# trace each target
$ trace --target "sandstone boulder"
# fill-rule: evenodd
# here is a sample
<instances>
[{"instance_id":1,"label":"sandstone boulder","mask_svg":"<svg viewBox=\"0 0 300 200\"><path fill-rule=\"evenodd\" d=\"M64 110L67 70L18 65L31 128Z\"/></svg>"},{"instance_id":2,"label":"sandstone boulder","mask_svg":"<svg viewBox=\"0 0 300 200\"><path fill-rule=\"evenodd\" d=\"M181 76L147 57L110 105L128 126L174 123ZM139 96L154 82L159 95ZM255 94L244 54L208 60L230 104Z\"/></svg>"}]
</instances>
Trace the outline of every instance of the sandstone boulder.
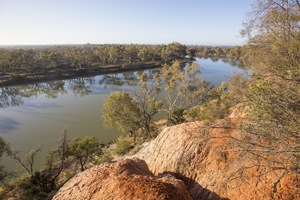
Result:
<instances>
[{"instance_id":1,"label":"sandstone boulder","mask_svg":"<svg viewBox=\"0 0 300 200\"><path fill-rule=\"evenodd\" d=\"M170 175L164 175L155 177L149 170L145 162L142 160L136 158L134 159L126 159L113 163L96 166L78 174L64 185L53 198L55 200L80 200L84 199L95 200L108 200L112 199L119 200L126 199L139 200L171 200L175 199L182 200L190 200L191 198L187 191L183 182Z\"/></svg>"}]
</instances>

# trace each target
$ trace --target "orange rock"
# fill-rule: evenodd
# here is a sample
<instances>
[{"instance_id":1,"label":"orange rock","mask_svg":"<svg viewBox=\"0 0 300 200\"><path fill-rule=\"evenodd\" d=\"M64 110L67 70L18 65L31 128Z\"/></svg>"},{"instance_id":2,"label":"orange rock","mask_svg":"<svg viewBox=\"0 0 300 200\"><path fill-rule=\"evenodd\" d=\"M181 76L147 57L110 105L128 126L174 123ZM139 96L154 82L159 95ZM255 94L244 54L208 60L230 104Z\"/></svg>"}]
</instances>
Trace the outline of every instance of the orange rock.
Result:
<instances>
[{"instance_id":1,"label":"orange rock","mask_svg":"<svg viewBox=\"0 0 300 200\"><path fill-rule=\"evenodd\" d=\"M170 175L167 175L155 177L149 170L145 162L142 160L136 158L134 159L128 159L110 164L106 164L94 167L78 174L64 185L53 198L55 200L81 200L85 199L96 200L108 200L113 199L120 200L124 199L125 200L129 199L136 200L171 200L175 199L182 200L191 200L191 198L187 191L183 182Z\"/></svg>"},{"instance_id":2,"label":"orange rock","mask_svg":"<svg viewBox=\"0 0 300 200\"><path fill-rule=\"evenodd\" d=\"M171 127L165 128L154 141L142 150L143 154L134 155L145 160L148 165L150 170L156 175L167 172L171 173L184 181L192 198L197 200L206 199L211 200L223 198L228 198L232 200L271 199L270 194L272 190L273 183L276 181L277 177L273 172L262 176L268 169L261 167L253 167L242 171L240 176L235 177L234 175L241 167L255 165L255 161L251 160L246 156L241 156L237 151L231 151L236 147L233 147L233 141L230 136L238 137L238 132L234 128L235 124L239 122L239 118L231 118L230 121L222 120L218 120L209 127L204 122L194 122L186 123ZM300 179L294 176L287 176L278 183L277 192L273 194L275 199L300 199L300 189L299 185Z\"/></svg>"}]
</instances>

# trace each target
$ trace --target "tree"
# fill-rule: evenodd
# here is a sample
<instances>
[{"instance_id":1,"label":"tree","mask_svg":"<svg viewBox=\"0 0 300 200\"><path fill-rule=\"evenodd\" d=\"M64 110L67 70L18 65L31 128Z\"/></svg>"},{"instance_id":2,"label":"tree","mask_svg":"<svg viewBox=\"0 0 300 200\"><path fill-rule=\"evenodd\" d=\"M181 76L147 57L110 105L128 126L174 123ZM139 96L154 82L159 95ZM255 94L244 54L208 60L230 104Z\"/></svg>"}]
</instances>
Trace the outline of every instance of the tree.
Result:
<instances>
[{"instance_id":1,"label":"tree","mask_svg":"<svg viewBox=\"0 0 300 200\"><path fill-rule=\"evenodd\" d=\"M109 60L113 63L111 64L116 65L118 62L121 56L122 50L123 50L123 46L119 45L114 45L110 47L109 52Z\"/></svg>"},{"instance_id":2,"label":"tree","mask_svg":"<svg viewBox=\"0 0 300 200\"><path fill-rule=\"evenodd\" d=\"M196 55L197 51L197 49L195 48L188 48L187 51L187 53L191 61Z\"/></svg>"},{"instance_id":3,"label":"tree","mask_svg":"<svg viewBox=\"0 0 300 200\"><path fill-rule=\"evenodd\" d=\"M102 66L106 66L105 65L109 57L109 48L106 46L99 46L101 47L96 47L98 48L94 49L94 54L98 57L99 57L102 62Z\"/></svg>"},{"instance_id":4,"label":"tree","mask_svg":"<svg viewBox=\"0 0 300 200\"><path fill-rule=\"evenodd\" d=\"M143 135L148 138L152 138L151 129L153 126L153 120L155 115L159 112L163 105L163 101L158 99L158 95L159 95L161 91L160 86L161 88L161 83L159 75L156 72L153 76L154 80L149 84L147 84L147 75L144 71L138 78L140 82L140 88L139 92L134 92L133 94L133 98L137 105L140 111L142 116L141 118L141 122L142 126L140 127L143 132Z\"/></svg>"},{"instance_id":5,"label":"tree","mask_svg":"<svg viewBox=\"0 0 300 200\"><path fill-rule=\"evenodd\" d=\"M161 58L162 58L164 62L168 62L178 58L181 58L185 56L186 55L186 51L187 47L186 46L181 44L177 42L174 42L167 45L164 45L161 49Z\"/></svg>"},{"instance_id":6,"label":"tree","mask_svg":"<svg viewBox=\"0 0 300 200\"><path fill-rule=\"evenodd\" d=\"M9 147L8 145L2 137L0 137L0 159L3 155L3 154L8 152L9 151ZM3 180L12 175L14 174L12 173L8 172L5 168L4 166L0 165L0 182L1 184Z\"/></svg>"},{"instance_id":7,"label":"tree","mask_svg":"<svg viewBox=\"0 0 300 200\"><path fill-rule=\"evenodd\" d=\"M67 155L75 157L78 162L80 166L81 171L83 171L86 169L86 165L90 162L97 156L101 155L101 148L99 142L97 138L93 136L86 136L86 137L82 139L78 137L72 140L69 144L67 148Z\"/></svg>"},{"instance_id":8,"label":"tree","mask_svg":"<svg viewBox=\"0 0 300 200\"><path fill-rule=\"evenodd\" d=\"M115 126L124 133L127 131L133 135L135 143L139 129L140 131L141 129L143 137L148 138L152 138L151 130L154 116L158 113L164 102L158 100L158 95L160 92L160 85L158 75L154 75L156 80L152 85L147 85L146 81L147 77L146 73L142 73L139 77L140 83L140 89L138 92L134 92L131 97L131 95L125 92L115 92L110 94L107 99L105 99L102 111L103 122L104 126L108 128Z\"/></svg>"},{"instance_id":9,"label":"tree","mask_svg":"<svg viewBox=\"0 0 300 200\"><path fill-rule=\"evenodd\" d=\"M57 63L56 60L57 56L55 52L43 49L38 52L35 59L36 61L35 66L36 64L36 67L40 68L46 72L47 72L48 69L55 68Z\"/></svg>"},{"instance_id":10,"label":"tree","mask_svg":"<svg viewBox=\"0 0 300 200\"><path fill-rule=\"evenodd\" d=\"M167 125L171 125L173 114L176 110L176 113L184 113L178 110L187 109L193 105L193 103L201 103L206 100L208 91L211 89L210 83L205 81L203 78L197 76L200 72L198 68L196 63L193 63L187 67L185 71L181 69L180 63L176 60L171 66L165 65L161 73L165 86L164 85L165 91L166 106L167 118Z\"/></svg>"},{"instance_id":11,"label":"tree","mask_svg":"<svg viewBox=\"0 0 300 200\"><path fill-rule=\"evenodd\" d=\"M300 22L300 4L298 0L257 0L253 7L253 12L242 33L249 35L249 40L245 50L244 58L247 64L252 68L253 74L250 80L250 89L246 96L250 112L248 119L244 126L244 136L238 144L240 151L244 151L260 158L256 165L268 167L270 172L275 172L278 176L273 186L273 192L276 192L276 186L285 175L290 174L300 175L300 129L299 125L300 121Z\"/></svg>"},{"instance_id":12,"label":"tree","mask_svg":"<svg viewBox=\"0 0 300 200\"><path fill-rule=\"evenodd\" d=\"M10 65L10 55L9 51L2 49L0 49L0 68L1 74L6 74L6 72L10 70L11 66Z\"/></svg>"},{"instance_id":13,"label":"tree","mask_svg":"<svg viewBox=\"0 0 300 200\"><path fill-rule=\"evenodd\" d=\"M17 150L10 150L8 154L11 158L17 161L22 167L22 168L26 170L31 177L33 175L35 171L34 169L34 165L35 159L37 155L41 150L41 147L39 146L31 150L26 154L25 154L24 158L21 158L18 154L21 152Z\"/></svg>"},{"instance_id":14,"label":"tree","mask_svg":"<svg viewBox=\"0 0 300 200\"><path fill-rule=\"evenodd\" d=\"M143 45L143 46L138 49L138 53L137 55L143 63L144 62L145 62L149 56L150 52L149 53L148 47Z\"/></svg>"},{"instance_id":15,"label":"tree","mask_svg":"<svg viewBox=\"0 0 300 200\"><path fill-rule=\"evenodd\" d=\"M86 48L77 48L73 47L75 48L67 48L64 53L65 60L67 60L71 67L73 67L77 69L78 70L85 66L89 66L90 64L90 54Z\"/></svg>"},{"instance_id":16,"label":"tree","mask_svg":"<svg viewBox=\"0 0 300 200\"><path fill-rule=\"evenodd\" d=\"M57 185L57 180L65 167L66 163L67 155L67 148L69 144L69 140L67 134L67 130L65 129L64 128L61 138L59 139L57 147L49 151L47 155L43 164L42 170L33 174L31 178L32 183L33 182L41 188L44 192L49 193L55 189Z\"/></svg>"},{"instance_id":17,"label":"tree","mask_svg":"<svg viewBox=\"0 0 300 200\"><path fill-rule=\"evenodd\" d=\"M125 47L125 56L129 64L132 64L133 60L133 59L137 57L137 51L136 46L132 45L129 45Z\"/></svg>"},{"instance_id":18,"label":"tree","mask_svg":"<svg viewBox=\"0 0 300 200\"><path fill-rule=\"evenodd\" d=\"M141 120L141 113L136 103L128 93L124 92L112 92L104 101L103 107L102 109L102 113L103 123L104 127L108 128L116 126L121 132L125 133L127 131L126 130L134 132L138 130L141 125L140 118Z\"/></svg>"}]
</instances>

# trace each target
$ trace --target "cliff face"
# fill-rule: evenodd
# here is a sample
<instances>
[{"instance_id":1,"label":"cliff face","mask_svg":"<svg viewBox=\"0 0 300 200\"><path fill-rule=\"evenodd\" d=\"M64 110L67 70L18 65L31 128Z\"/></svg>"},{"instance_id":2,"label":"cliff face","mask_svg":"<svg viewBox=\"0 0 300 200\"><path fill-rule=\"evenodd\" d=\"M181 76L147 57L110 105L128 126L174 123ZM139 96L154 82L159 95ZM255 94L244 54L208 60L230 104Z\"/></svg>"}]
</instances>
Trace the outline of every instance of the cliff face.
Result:
<instances>
[{"instance_id":1,"label":"cliff face","mask_svg":"<svg viewBox=\"0 0 300 200\"><path fill-rule=\"evenodd\" d=\"M54 197L53 200L80 200L84 199L97 200L102 200L116 199L120 200L124 199L141 200L156 200L154 199L169 200L175 199L182 200L191 200L191 198L187 191L183 182L170 175L167 175L155 177L149 170L146 164L143 160L135 159L127 159L114 163L97 166L80 173L77 175L64 185Z\"/></svg>"},{"instance_id":2,"label":"cliff face","mask_svg":"<svg viewBox=\"0 0 300 200\"><path fill-rule=\"evenodd\" d=\"M252 167L241 171L242 167L252 166L253 160L248 160L247 157L243 157L233 150L233 141L230 136L235 136L239 133L234 129L237 119L232 117L229 121L219 120L209 126L201 122L187 123L171 127L165 128L156 139L141 151L142 153L135 155L145 160L149 167L150 171L157 175L158 174L169 172L184 181L193 199L220 199L221 197L232 199L271 199L270 194L274 182L276 181L277 177L274 173L269 173L265 176L257 177L268 170L261 167ZM291 176L287 176L281 180L277 186L277 192L273 194L275 199L300 199L299 179Z\"/></svg>"}]
</instances>

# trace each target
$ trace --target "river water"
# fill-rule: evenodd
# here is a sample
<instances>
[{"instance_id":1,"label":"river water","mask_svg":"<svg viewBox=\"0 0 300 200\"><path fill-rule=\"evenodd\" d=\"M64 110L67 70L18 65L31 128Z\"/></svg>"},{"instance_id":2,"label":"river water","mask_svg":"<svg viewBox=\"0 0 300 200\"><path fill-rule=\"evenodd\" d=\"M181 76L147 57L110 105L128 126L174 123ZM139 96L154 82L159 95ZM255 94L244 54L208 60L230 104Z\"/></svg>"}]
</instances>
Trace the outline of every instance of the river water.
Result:
<instances>
[{"instance_id":1,"label":"river water","mask_svg":"<svg viewBox=\"0 0 300 200\"><path fill-rule=\"evenodd\" d=\"M116 138L121 134L115 129L106 129L102 127L101 108L104 100L111 92L123 90L128 92L136 90L138 85L136 78L140 71L130 72L110 74L97 76L58 81L54 81L18 86L0 88L0 136L4 138L10 145L13 148L21 151L21 156L36 146L42 146L42 151L37 159L36 166L40 166L47 151L55 146L63 130L67 128L70 138L81 137L88 135L96 136L100 141L106 143ZM226 63L221 60L202 59L198 58L196 60L201 66L201 75L208 81L215 85L219 85L222 81L226 81L232 76L235 71L242 72L245 71L232 64ZM17 168L15 161L3 158L0 163L12 168ZM160 69L145 70L150 75Z\"/></svg>"}]
</instances>

